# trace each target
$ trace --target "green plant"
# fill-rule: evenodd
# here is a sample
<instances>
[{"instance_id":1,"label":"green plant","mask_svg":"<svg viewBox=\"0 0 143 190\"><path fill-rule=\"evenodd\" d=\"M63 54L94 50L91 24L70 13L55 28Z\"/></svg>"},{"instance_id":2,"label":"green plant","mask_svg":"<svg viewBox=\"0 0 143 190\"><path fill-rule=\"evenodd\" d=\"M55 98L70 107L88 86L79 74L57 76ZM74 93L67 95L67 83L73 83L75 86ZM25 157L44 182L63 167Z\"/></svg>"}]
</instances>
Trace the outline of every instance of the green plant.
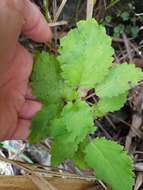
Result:
<instances>
[{"instance_id":1,"label":"green plant","mask_svg":"<svg viewBox=\"0 0 143 190\"><path fill-rule=\"evenodd\" d=\"M136 16L135 7L135 2L126 3L124 1L125 5L124 8L120 8L118 9L120 10L109 13L107 13L112 15L108 15L100 22L109 29L111 35L115 37L120 37L123 33L123 32L127 34L129 37L136 38L138 37L140 30L140 26L142 26L142 17L140 16Z\"/></svg>"},{"instance_id":2,"label":"green plant","mask_svg":"<svg viewBox=\"0 0 143 190\"><path fill-rule=\"evenodd\" d=\"M125 63L120 65L113 64L113 58L112 58L114 51L111 46L111 39L106 34L105 28L97 23L94 19L92 19L85 21L80 21L75 29L71 30L67 36L60 40L59 56L55 57L45 52L40 53L37 55L31 79L31 84L34 94L43 104L43 108L33 120L33 127L29 139L31 143L36 143L49 136L53 141L51 150L52 158L52 164L56 166L63 162L64 160L69 159L73 160L75 164L81 168L89 167L94 169L96 177L102 180L111 186L113 190L118 190L122 189L127 190L132 190L133 180L134 182L132 168L133 170L132 162L130 158L120 145L102 138L97 138L94 140L90 140L89 135L97 130L94 126L94 118L104 116L106 113L115 111L119 109L123 106L127 99L128 92L133 86L137 85L139 81L143 79L143 74L141 70L134 65ZM100 100L89 106L87 99L87 93L90 89L94 89L96 94Z\"/></svg>"},{"instance_id":3,"label":"green plant","mask_svg":"<svg viewBox=\"0 0 143 190\"><path fill-rule=\"evenodd\" d=\"M114 33L112 34L116 37L119 37L124 31L125 33L125 26L122 24L118 24L120 25L115 26L113 30Z\"/></svg>"}]
</instances>

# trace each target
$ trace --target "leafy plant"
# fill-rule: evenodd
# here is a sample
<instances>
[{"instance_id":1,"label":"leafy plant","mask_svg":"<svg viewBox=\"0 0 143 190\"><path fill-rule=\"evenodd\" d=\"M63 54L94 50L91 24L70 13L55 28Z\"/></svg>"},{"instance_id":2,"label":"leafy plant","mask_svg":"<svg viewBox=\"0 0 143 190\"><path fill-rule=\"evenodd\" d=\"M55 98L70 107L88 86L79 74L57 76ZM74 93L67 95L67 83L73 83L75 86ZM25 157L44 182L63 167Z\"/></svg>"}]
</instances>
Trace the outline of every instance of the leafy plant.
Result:
<instances>
[{"instance_id":1,"label":"leafy plant","mask_svg":"<svg viewBox=\"0 0 143 190\"><path fill-rule=\"evenodd\" d=\"M122 24L118 24L120 25L115 26L113 30L113 34L115 37L119 37L124 31L125 33L125 26Z\"/></svg>"},{"instance_id":2,"label":"leafy plant","mask_svg":"<svg viewBox=\"0 0 143 190\"><path fill-rule=\"evenodd\" d=\"M124 2L125 4L125 6L122 5L122 7L126 7L121 9L120 9L117 11L112 12L111 10L111 15L104 16L106 17L100 22L109 29L111 35L115 37L120 37L124 31L129 37L136 38L138 37L140 30L140 26L142 26L142 16L136 16L135 6L135 2L133 1L132 3L132 1L129 3Z\"/></svg>"},{"instance_id":3,"label":"leafy plant","mask_svg":"<svg viewBox=\"0 0 143 190\"><path fill-rule=\"evenodd\" d=\"M122 12L121 12L120 16L123 20L124 21L128 21L130 16L129 12L125 11L124 11Z\"/></svg>"},{"instance_id":4,"label":"leafy plant","mask_svg":"<svg viewBox=\"0 0 143 190\"><path fill-rule=\"evenodd\" d=\"M75 29L71 30L67 36L60 40L59 56L55 57L45 52L43 52L37 55L31 79L31 87L32 85L34 95L43 103L43 108L33 120L33 124L31 133L29 139L31 143L37 143L44 138L49 137L53 140L51 151L52 157L52 164L56 166L62 163L64 160L69 159L73 160L75 164L81 168L89 167L93 169L96 177L102 180L112 187L113 190L118 190L122 189L127 190L131 190L134 181L133 176L133 166L132 161L122 147L116 143L102 138L97 138L94 140L89 140L89 134L95 132L94 119L106 115L106 113L115 111L121 108L127 100L128 91L133 87L138 84L139 81L143 79L143 73L140 69L126 63L119 65L112 64L114 58L112 58L114 51L111 46L111 39L106 34L105 28L98 24L94 19L92 19L85 21L80 21ZM94 90L100 101L98 101L89 106L87 100L87 93L90 89Z\"/></svg>"}]
</instances>

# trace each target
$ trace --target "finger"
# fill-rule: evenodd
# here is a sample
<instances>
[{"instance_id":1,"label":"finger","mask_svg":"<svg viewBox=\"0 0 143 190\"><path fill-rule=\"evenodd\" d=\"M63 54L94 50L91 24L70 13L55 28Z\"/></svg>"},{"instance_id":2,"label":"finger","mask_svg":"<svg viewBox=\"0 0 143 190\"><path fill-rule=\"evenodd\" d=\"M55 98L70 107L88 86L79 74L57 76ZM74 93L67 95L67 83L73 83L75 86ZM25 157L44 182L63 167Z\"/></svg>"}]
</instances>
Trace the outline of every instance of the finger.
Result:
<instances>
[{"instance_id":1,"label":"finger","mask_svg":"<svg viewBox=\"0 0 143 190\"><path fill-rule=\"evenodd\" d=\"M32 55L23 47L21 45L17 44L16 50L16 54L15 55L11 61L12 64L10 65L9 69L5 74L5 76L3 73L3 76L0 76L0 86L5 85L3 84L8 83L7 87L8 86L15 87L20 90L23 95L25 96L27 88L27 84L30 76L31 74L33 63Z\"/></svg>"},{"instance_id":2,"label":"finger","mask_svg":"<svg viewBox=\"0 0 143 190\"><path fill-rule=\"evenodd\" d=\"M32 95L32 89L29 87L28 87L26 92L25 99L28 100L35 100L36 102L37 98L36 97Z\"/></svg>"},{"instance_id":3,"label":"finger","mask_svg":"<svg viewBox=\"0 0 143 190\"><path fill-rule=\"evenodd\" d=\"M30 131L31 121L22 119L19 119L18 122L17 128L14 134L11 138L11 140L26 140L28 138Z\"/></svg>"},{"instance_id":4,"label":"finger","mask_svg":"<svg viewBox=\"0 0 143 190\"><path fill-rule=\"evenodd\" d=\"M13 65L13 75L17 76L17 78L20 78L22 82L23 81L26 79L28 80L29 76L30 77L32 70L33 62L33 58L32 54L27 51L24 47L18 44L17 43L16 54L13 60L11 61L13 61L15 65Z\"/></svg>"},{"instance_id":5,"label":"finger","mask_svg":"<svg viewBox=\"0 0 143 190\"><path fill-rule=\"evenodd\" d=\"M42 104L36 101L26 100L26 101L23 106L22 110L20 111L19 116L20 118L25 119L27 120L32 119L33 116L39 111L40 111L41 107L42 109Z\"/></svg>"},{"instance_id":6,"label":"finger","mask_svg":"<svg viewBox=\"0 0 143 190\"><path fill-rule=\"evenodd\" d=\"M23 27L23 33L27 35L30 38L35 41L40 42L48 42L50 40L52 35L49 27L44 17L36 5L28 0L25 0L25 9L24 13L25 23Z\"/></svg>"}]
</instances>

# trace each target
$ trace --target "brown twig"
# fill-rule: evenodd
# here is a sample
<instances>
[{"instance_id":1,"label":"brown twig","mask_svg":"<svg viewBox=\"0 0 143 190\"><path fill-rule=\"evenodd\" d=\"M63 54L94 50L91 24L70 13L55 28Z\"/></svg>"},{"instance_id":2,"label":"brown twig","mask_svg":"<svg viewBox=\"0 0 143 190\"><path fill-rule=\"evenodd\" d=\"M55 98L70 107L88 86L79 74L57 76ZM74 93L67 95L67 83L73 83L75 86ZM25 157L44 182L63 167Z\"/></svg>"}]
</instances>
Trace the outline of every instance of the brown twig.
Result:
<instances>
[{"instance_id":1,"label":"brown twig","mask_svg":"<svg viewBox=\"0 0 143 190\"><path fill-rule=\"evenodd\" d=\"M66 21L60 21L58 22L54 22L47 24L51 27L54 27L63 25L67 25L69 23Z\"/></svg>"},{"instance_id":2,"label":"brown twig","mask_svg":"<svg viewBox=\"0 0 143 190\"><path fill-rule=\"evenodd\" d=\"M58 19L67 1L68 0L63 0L55 15L54 17L54 21L55 23Z\"/></svg>"},{"instance_id":3,"label":"brown twig","mask_svg":"<svg viewBox=\"0 0 143 190\"><path fill-rule=\"evenodd\" d=\"M107 132L98 120L96 120L96 122L98 126L103 132L107 138L111 140L112 139L111 135Z\"/></svg>"},{"instance_id":4,"label":"brown twig","mask_svg":"<svg viewBox=\"0 0 143 190\"><path fill-rule=\"evenodd\" d=\"M29 164L21 162L15 160L11 160L0 156L0 160L6 162L7 162L20 168L24 170L29 174L40 175L47 177L58 177L63 178L63 177L67 179L79 179L89 181L95 181L96 179L95 177L91 176L85 176L85 177L74 174L73 174L66 172L62 172L64 171L60 172L60 169L61 168L57 168L58 171L59 169L59 172L53 171L52 171L49 166L49 170L43 169L46 167L42 165L41 166L40 164L41 168L37 168L37 165L33 164Z\"/></svg>"},{"instance_id":5,"label":"brown twig","mask_svg":"<svg viewBox=\"0 0 143 190\"><path fill-rule=\"evenodd\" d=\"M124 42L128 56L129 60L129 63L133 63L133 59L131 50L129 42L127 37L125 33L122 34Z\"/></svg>"}]
</instances>

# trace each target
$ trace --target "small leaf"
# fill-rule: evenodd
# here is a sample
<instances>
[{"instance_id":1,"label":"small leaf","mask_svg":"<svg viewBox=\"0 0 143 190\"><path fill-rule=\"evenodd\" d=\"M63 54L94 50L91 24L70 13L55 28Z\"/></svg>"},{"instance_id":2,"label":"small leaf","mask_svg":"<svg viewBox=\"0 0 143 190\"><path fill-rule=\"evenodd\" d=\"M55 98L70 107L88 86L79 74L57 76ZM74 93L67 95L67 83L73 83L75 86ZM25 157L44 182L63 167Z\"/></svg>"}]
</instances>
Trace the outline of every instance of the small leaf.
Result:
<instances>
[{"instance_id":1,"label":"small leaf","mask_svg":"<svg viewBox=\"0 0 143 190\"><path fill-rule=\"evenodd\" d=\"M53 165L58 165L63 161L66 159L69 159L73 157L78 148L78 146L92 130L94 124L93 121L93 115L91 111L89 106L84 102L80 101L78 101L74 103L70 102L65 106L62 112L60 117L56 119L52 122L51 133L52 134L54 138L54 142L52 148L52 161Z\"/></svg>"},{"instance_id":2,"label":"small leaf","mask_svg":"<svg viewBox=\"0 0 143 190\"><path fill-rule=\"evenodd\" d=\"M141 29L137 26L132 26L131 29L131 34L133 38L136 38L137 37L140 30Z\"/></svg>"},{"instance_id":3,"label":"small leaf","mask_svg":"<svg viewBox=\"0 0 143 190\"><path fill-rule=\"evenodd\" d=\"M62 116L64 120L64 122L66 126L67 131L71 133L71 140L72 138L74 142L75 139L79 139L79 142L82 141L89 132L92 131L92 127L94 126L93 120L93 116L89 106L88 105L88 104L82 101L78 101L74 103L69 102L64 109L62 113Z\"/></svg>"},{"instance_id":4,"label":"small leaf","mask_svg":"<svg viewBox=\"0 0 143 190\"><path fill-rule=\"evenodd\" d=\"M114 27L114 36L115 36L119 37L124 31L125 30L125 26L122 24L120 24Z\"/></svg>"},{"instance_id":5,"label":"small leaf","mask_svg":"<svg viewBox=\"0 0 143 190\"><path fill-rule=\"evenodd\" d=\"M133 64L129 64L123 63L125 64L120 64L113 66L104 82L100 84L96 87L96 93L100 98L109 97L118 96L124 93L132 88L138 84L138 82L142 80L143 78L143 73L140 68L135 67L135 65Z\"/></svg>"},{"instance_id":6,"label":"small leaf","mask_svg":"<svg viewBox=\"0 0 143 190\"><path fill-rule=\"evenodd\" d=\"M88 143L88 139L86 138L82 143L81 142L77 151L72 158L72 160L73 160L75 165L81 169L87 169L88 167L88 166L85 160L85 151L84 153L85 147L86 147Z\"/></svg>"},{"instance_id":7,"label":"small leaf","mask_svg":"<svg viewBox=\"0 0 143 190\"><path fill-rule=\"evenodd\" d=\"M49 130L50 134L50 136L54 139L55 139L60 136L63 135L65 135L67 132L65 124L63 119L61 117L59 118L54 118L52 122L51 121L51 126Z\"/></svg>"},{"instance_id":8,"label":"small leaf","mask_svg":"<svg viewBox=\"0 0 143 190\"><path fill-rule=\"evenodd\" d=\"M130 17L130 16L129 12L125 11L123 12L122 12L120 16L123 20L124 21L128 21Z\"/></svg>"},{"instance_id":9,"label":"small leaf","mask_svg":"<svg viewBox=\"0 0 143 190\"><path fill-rule=\"evenodd\" d=\"M31 144L34 143L38 143L42 140L49 136L50 134L50 129L51 125L50 124L51 120L52 120L56 117L57 117L61 110L62 106L63 105L57 104L54 104L50 105L46 105L41 109L43 110L39 111L33 119L32 122L32 127L31 132L29 137L29 141Z\"/></svg>"},{"instance_id":10,"label":"small leaf","mask_svg":"<svg viewBox=\"0 0 143 190\"><path fill-rule=\"evenodd\" d=\"M105 19L106 23L110 23L112 21L112 17L110 16L106 16Z\"/></svg>"},{"instance_id":11,"label":"small leaf","mask_svg":"<svg viewBox=\"0 0 143 190\"><path fill-rule=\"evenodd\" d=\"M64 88L62 94L63 99L67 101L73 101L77 99L78 97L78 93L76 89L68 86L65 84L64 83Z\"/></svg>"},{"instance_id":12,"label":"small leaf","mask_svg":"<svg viewBox=\"0 0 143 190\"><path fill-rule=\"evenodd\" d=\"M57 166L63 162L64 160L71 159L76 151L77 151L78 147L78 145L76 141L74 142L70 140L70 134L66 133L65 134L58 136L57 136L52 145L51 153L52 155L52 165Z\"/></svg>"},{"instance_id":13,"label":"small leaf","mask_svg":"<svg viewBox=\"0 0 143 190\"><path fill-rule=\"evenodd\" d=\"M62 95L61 94L63 90L63 86L62 79L60 75L61 70L60 69L58 62L55 57L52 56L45 52L41 52L37 57L34 66L31 78L31 84L33 93L38 99L44 103L50 103L50 104L58 102Z\"/></svg>"},{"instance_id":14,"label":"small leaf","mask_svg":"<svg viewBox=\"0 0 143 190\"><path fill-rule=\"evenodd\" d=\"M95 172L95 176L99 179L102 180L112 187L112 190L122 190L120 189L127 190L131 190L134 182L134 175L132 171L133 169L133 164L131 158L126 154L128 153L124 152L122 146L114 142L107 140L103 138L96 138L95 140L91 141L91 142L86 148L85 152L86 154L85 159L89 167L93 168Z\"/></svg>"},{"instance_id":15,"label":"small leaf","mask_svg":"<svg viewBox=\"0 0 143 190\"><path fill-rule=\"evenodd\" d=\"M110 98L106 97L105 98L101 98L97 104L96 104L94 109L95 113L96 118L97 117L101 117L105 115L109 112L113 112L118 110L123 107L125 103L127 100L127 95L128 93L127 92L118 96L114 96Z\"/></svg>"}]
</instances>

